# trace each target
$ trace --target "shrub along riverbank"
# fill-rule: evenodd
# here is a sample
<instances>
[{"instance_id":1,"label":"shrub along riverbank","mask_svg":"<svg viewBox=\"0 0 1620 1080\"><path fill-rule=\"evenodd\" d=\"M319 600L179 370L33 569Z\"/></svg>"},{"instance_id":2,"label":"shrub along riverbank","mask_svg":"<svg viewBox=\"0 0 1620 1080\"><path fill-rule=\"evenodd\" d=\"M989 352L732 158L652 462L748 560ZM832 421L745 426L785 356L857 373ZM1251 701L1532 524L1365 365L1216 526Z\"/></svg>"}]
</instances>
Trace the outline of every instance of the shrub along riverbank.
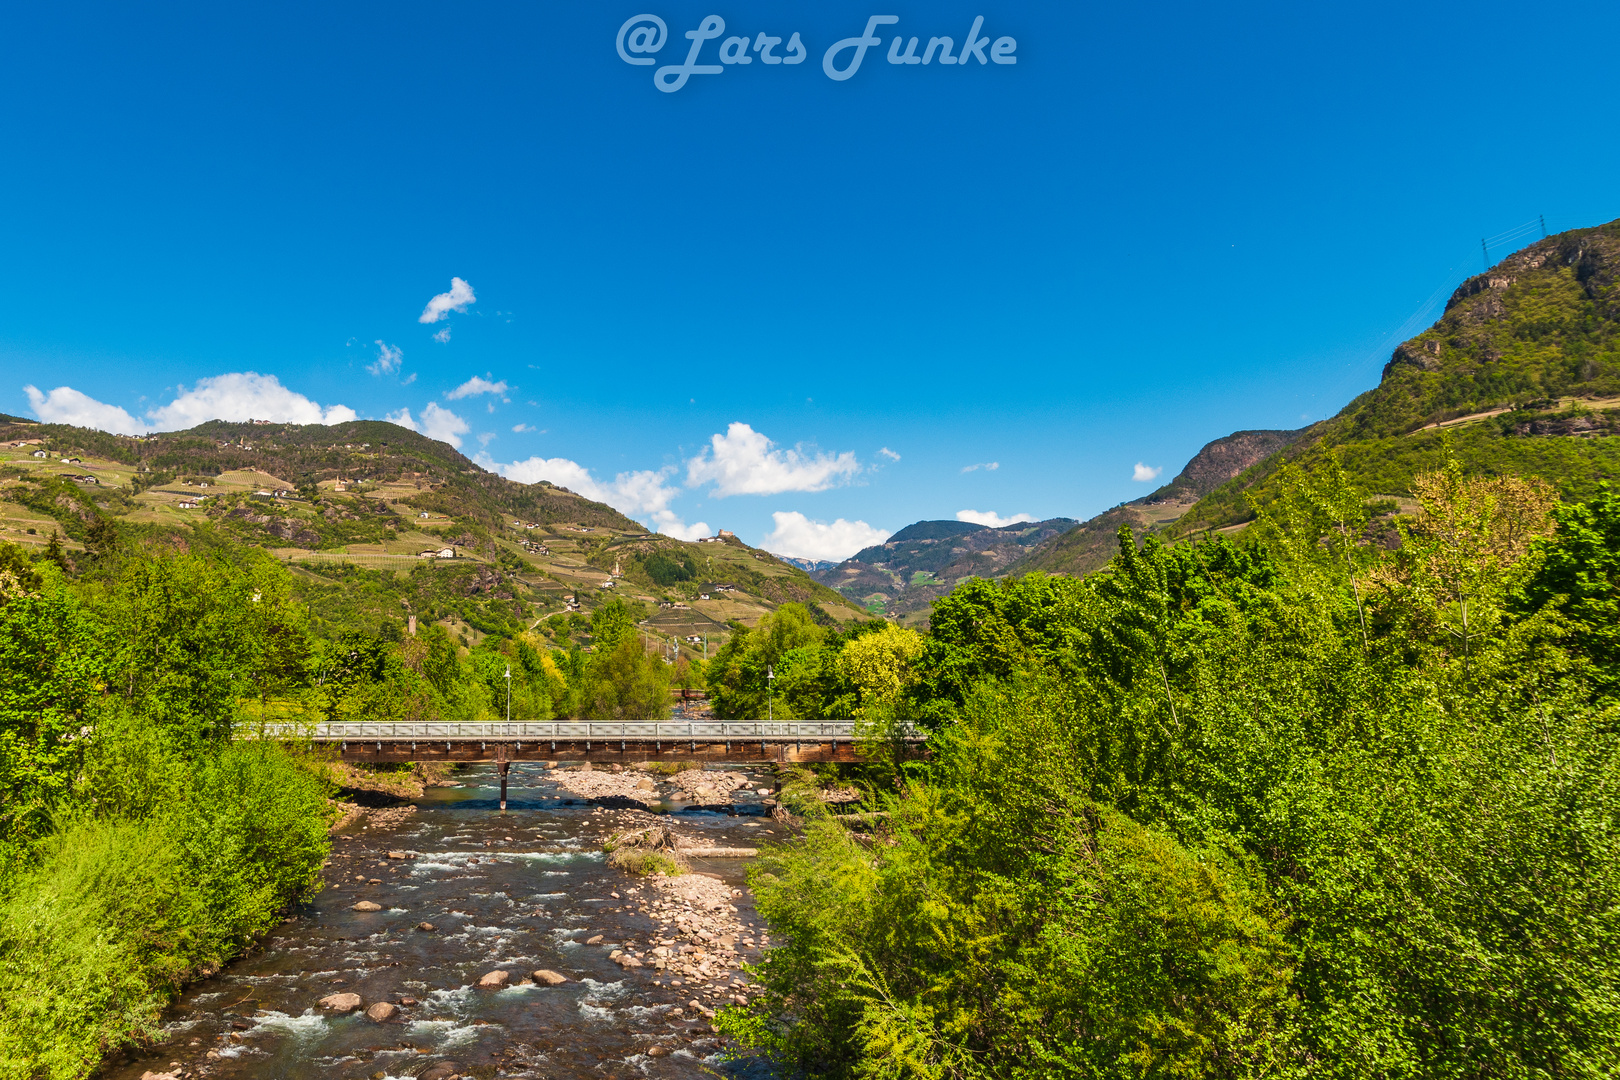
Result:
<instances>
[{"instance_id":1,"label":"shrub along riverbank","mask_svg":"<svg viewBox=\"0 0 1620 1080\"><path fill-rule=\"evenodd\" d=\"M30 563L16 548L0 546L0 1058L0 1078L82 1078L112 1049L154 1036L162 1009L185 981L216 969L277 922L288 905L313 893L327 849L328 790L323 767L273 745L229 740L242 700L281 691L294 679L299 612L285 601L284 579L268 560L189 556L112 555L74 579L52 562Z\"/></svg>"},{"instance_id":2,"label":"shrub along riverbank","mask_svg":"<svg viewBox=\"0 0 1620 1080\"><path fill-rule=\"evenodd\" d=\"M1364 497L1334 480L1295 487L1242 549L1223 540L1166 548L1121 534L1121 555L1096 577L968 583L935 605L930 635L887 699L866 706L935 727L932 759L878 771L868 803L889 812L856 832L805 802L806 834L763 855L751 883L779 941L757 972L768 993L720 1016L723 1031L811 1076L903 1078L1052 1077L1605 1077L1620 1071L1620 717L1615 700L1616 625L1620 625L1620 497L1557 508L1547 488L1506 478L1468 479L1453 472L1419 478L1420 513L1396 526L1368 522Z\"/></svg>"}]
</instances>

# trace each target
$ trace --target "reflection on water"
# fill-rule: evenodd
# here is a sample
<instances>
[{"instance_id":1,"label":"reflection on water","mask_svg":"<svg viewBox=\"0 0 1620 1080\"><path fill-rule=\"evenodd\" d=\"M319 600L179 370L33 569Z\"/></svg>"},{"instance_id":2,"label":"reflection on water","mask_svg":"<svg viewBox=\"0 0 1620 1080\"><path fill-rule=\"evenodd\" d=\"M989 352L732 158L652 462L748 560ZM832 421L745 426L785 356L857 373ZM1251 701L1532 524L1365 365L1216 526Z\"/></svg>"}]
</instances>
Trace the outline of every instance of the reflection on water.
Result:
<instances>
[{"instance_id":1,"label":"reflection on water","mask_svg":"<svg viewBox=\"0 0 1620 1080\"><path fill-rule=\"evenodd\" d=\"M668 1011L691 1000L691 987L657 986L652 969L624 972L586 938L602 933L607 941L648 938L657 925L611 895L628 879L604 866L599 844L621 816L560 792L540 767L519 764L510 771L508 812L498 811L498 782L491 767L477 766L458 774L459 787L430 789L415 813L394 829L353 827L335 842L324 891L268 937L263 952L241 960L184 995L168 1017L169 1041L133 1063L104 1070L109 1080L138 1080L144 1071L183 1071L227 1080L242 1078L384 1080L453 1071L485 1080L496 1077L697 1077L719 1068L718 1047L705 1019ZM748 845L762 838L746 816L680 812L681 831L712 837L715 846ZM396 1016L379 1024L363 1014L322 1012L319 999L342 991L401 1006ZM498 967L521 975L538 968L554 969L570 979L563 986L523 985L481 990L478 979ZM744 863L716 860L697 867L741 887ZM746 893L735 901L747 925L760 925ZM376 913L350 910L361 899L383 905ZM761 808L738 793L743 815ZM408 860L387 859L389 850L412 852Z\"/></svg>"}]
</instances>

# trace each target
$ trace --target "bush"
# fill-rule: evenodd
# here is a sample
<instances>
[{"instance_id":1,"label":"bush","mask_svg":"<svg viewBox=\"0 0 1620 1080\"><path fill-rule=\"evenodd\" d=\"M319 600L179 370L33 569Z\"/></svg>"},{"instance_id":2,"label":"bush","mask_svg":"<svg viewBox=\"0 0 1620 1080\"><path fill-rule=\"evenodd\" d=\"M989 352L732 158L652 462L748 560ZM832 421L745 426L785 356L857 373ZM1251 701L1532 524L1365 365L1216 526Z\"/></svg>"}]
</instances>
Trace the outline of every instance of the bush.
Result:
<instances>
[{"instance_id":1,"label":"bush","mask_svg":"<svg viewBox=\"0 0 1620 1080\"><path fill-rule=\"evenodd\" d=\"M82 819L69 824L43 844L37 866L15 877L0 908L0 1079L75 1078L85 1075L109 1048L158 1036L161 1012L187 980L215 970L276 923L285 907L314 893L326 850L326 786L312 771L273 744L233 743L197 762L188 779L157 812L137 819ZM127 762L104 763L93 773L112 792L123 782L151 776L150 761L139 755ZM131 802L124 797L107 799L109 805Z\"/></svg>"}]
</instances>

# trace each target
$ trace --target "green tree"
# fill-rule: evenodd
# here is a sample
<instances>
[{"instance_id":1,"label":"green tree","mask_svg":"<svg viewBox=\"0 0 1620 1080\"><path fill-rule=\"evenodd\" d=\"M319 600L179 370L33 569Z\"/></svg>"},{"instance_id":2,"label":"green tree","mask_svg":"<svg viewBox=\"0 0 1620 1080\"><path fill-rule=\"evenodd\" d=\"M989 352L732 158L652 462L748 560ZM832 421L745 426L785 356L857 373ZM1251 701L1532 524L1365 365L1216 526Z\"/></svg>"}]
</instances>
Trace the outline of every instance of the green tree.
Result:
<instances>
[{"instance_id":1,"label":"green tree","mask_svg":"<svg viewBox=\"0 0 1620 1080\"><path fill-rule=\"evenodd\" d=\"M594 648L599 652L612 653L624 638L635 636L637 620L625 602L618 597L614 597L591 614L590 629L594 642Z\"/></svg>"},{"instance_id":2,"label":"green tree","mask_svg":"<svg viewBox=\"0 0 1620 1080\"><path fill-rule=\"evenodd\" d=\"M1567 504L1555 510L1556 533L1538 544L1538 562L1513 605L1522 615L1556 605L1572 627L1566 644L1591 665L1594 680L1610 694L1620 688L1620 494L1605 483L1596 497L1585 503Z\"/></svg>"},{"instance_id":3,"label":"green tree","mask_svg":"<svg viewBox=\"0 0 1620 1080\"><path fill-rule=\"evenodd\" d=\"M622 638L612 652L596 654L591 665L584 709L587 718L593 721L652 722L666 718L670 707L669 690L670 668L660 658L645 651L638 637L632 634Z\"/></svg>"}]
</instances>

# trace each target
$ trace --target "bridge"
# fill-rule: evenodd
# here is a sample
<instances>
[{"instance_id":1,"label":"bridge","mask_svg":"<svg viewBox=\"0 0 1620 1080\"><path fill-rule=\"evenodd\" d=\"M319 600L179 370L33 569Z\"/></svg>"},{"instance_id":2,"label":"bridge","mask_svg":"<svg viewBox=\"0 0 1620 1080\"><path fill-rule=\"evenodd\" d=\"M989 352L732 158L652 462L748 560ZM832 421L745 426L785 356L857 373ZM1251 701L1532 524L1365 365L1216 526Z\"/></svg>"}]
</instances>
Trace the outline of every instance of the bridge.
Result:
<instances>
[{"instance_id":1,"label":"bridge","mask_svg":"<svg viewBox=\"0 0 1620 1080\"><path fill-rule=\"evenodd\" d=\"M350 722L338 723L274 723L240 732L244 736L335 747L343 760L366 763L436 761L496 763L501 779L503 809L509 764L515 761L581 761L630 763L657 760L690 760L704 762L860 762L853 722L687 722L607 723L560 721L531 723ZM921 752L923 737L915 735L904 738L912 754Z\"/></svg>"}]
</instances>

